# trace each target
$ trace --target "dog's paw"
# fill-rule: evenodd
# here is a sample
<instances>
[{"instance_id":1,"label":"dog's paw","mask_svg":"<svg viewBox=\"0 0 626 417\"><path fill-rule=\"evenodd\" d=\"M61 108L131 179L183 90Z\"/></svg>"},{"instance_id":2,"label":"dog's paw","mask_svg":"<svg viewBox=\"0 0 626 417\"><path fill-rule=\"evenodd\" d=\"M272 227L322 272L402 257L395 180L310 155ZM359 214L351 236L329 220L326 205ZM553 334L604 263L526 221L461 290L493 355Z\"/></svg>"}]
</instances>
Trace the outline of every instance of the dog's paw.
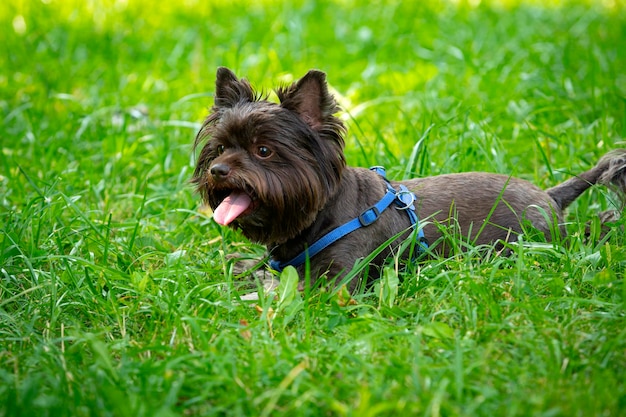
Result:
<instances>
[{"instance_id":1,"label":"dog's paw","mask_svg":"<svg viewBox=\"0 0 626 417\"><path fill-rule=\"evenodd\" d=\"M611 223L619 221L621 217L621 212L616 210L608 210L600 213L598 215L602 224L609 223Z\"/></svg>"},{"instance_id":2,"label":"dog's paw","mask_svg":"<svg viewBox=\"0 0 626 417\"><path fill-rule=\"evenodd\" d=\"M233 277L239 280L247 280L249 281L262 280L271 275L265 267L265 261L251 258L247 256L235 253L233 254L227 255L226 259L230 262L232 262L232 269L231 269Z\"/></svg>"},{"instance_id":3,"label":"dog's paw","mask_svg":"<svg viewBox=\"0 0 626 417\"><path fill-rule=\"evenodd\" d=\"M618 230L623 231L623 226L619 222L622 216L620 211L614 210L609 210L598 213L598 219L587 222L585 229L585 237L587 241L594 243L598 242L605 238L608 233L614 228L618 228Z\"/></svg>"},{"instance_id":4,"label":"dog's paw","mask_svg":"<svg viewBox=\"0 0 626 417\"><path fill-rule=\"evenodd\" d=\"M244 255L235 253L227 256L227 260L232 263L232 274L234 278L242 284L239 290L243 292L261 289L266 294L274 290L278 287L279 281L273 273L267 269L264 260L254 259ZM246 301L259 299L258 291L254 291L243 295L239 298Z\"/></svg>"},{"instance_id":5,"label":"dog's paw","mask_svg":"<svg viewBox=\"0 0 626 417\"><path fill-rule=\"evenodd\" d=\"M262 284L262 291L266 294L276 289L279 284L279 280L272 276L259 282ZM259 300L259 295L258 290L241 296L241 300L248 301L254 301Z\"/></svg>"}]
</instances>

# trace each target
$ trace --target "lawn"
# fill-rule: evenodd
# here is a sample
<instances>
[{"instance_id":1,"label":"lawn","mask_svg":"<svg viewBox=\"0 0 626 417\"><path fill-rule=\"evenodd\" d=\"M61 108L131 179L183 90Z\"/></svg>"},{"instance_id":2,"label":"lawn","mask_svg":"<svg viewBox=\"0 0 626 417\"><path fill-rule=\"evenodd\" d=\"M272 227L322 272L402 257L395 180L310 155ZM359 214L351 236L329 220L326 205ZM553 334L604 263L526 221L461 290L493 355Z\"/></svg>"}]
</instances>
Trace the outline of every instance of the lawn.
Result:
<instances>
[{"instance_id":1,"label":"lawn","mask_svg":"<svg viewBox=\"0 0 626 417\"><path fill-rule=\"evenodd\" d=\"M25 0L0 4L0 416L8 416L553 416L626 416L626 252L623 219L611 225L608 235L601 237L594 213L621 206L605 188L593 187L570 208L567 218L570 237L549 245L528 235L512 246L511 257L473 249L399 268L391 258L381 286L348 297L323 290L295 292L294 277L288 269L276 294L263 295L255 306L239 298L251 289L234 272L229 254L261 259L264 250L231 230L216 225L189 183L194 167L193 138L212 103L216 67L228 66L263 90L298 79L310 68L322 69L342 106L348 127L346 157L353 166L385 165L392 179L476 170L516 175L547 188L591 167L606 151L626 145L626 8L618 1L589 2L449 1L220 1Z\"/></svg>"}]
</instances>

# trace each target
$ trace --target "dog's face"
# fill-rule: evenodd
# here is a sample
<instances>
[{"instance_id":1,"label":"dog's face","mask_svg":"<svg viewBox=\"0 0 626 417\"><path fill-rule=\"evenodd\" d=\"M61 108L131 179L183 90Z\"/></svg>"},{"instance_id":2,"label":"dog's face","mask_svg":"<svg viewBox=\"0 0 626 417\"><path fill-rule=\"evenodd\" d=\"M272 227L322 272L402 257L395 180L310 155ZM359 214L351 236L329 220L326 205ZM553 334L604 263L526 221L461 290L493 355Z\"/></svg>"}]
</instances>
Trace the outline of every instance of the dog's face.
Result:
<instances>
[{"instance_id":1,"label":"dog's face","mask_svg":"<svg viewBox=\"0 0 626 417\"><path fill-rule=\"evenodd\" d=\"M311 225L338 185L345 162L343 154L343 123L334 115L339 109L328 91L324 73L312 70L298 82L276 91L281 104L272 103L258 96L246 80L240 80L227 68L219 68L217 74L215 104L197 136L195 147L206 139L192 179L203 198L213 209L216 222L238 228L251 240L269 245L282 243L294 237Z\"/></svg>"}]
</instances>

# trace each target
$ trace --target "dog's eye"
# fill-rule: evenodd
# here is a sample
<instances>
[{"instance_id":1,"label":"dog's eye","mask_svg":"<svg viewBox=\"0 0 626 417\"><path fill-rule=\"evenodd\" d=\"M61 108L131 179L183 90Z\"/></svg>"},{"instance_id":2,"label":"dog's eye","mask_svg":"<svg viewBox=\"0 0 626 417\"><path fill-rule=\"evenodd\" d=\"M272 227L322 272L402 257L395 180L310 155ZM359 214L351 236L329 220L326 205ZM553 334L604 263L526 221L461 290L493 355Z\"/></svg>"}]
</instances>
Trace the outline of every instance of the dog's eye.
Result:
<instances>
[{"instance_id":1,"label":"dog's eye","mask_svg":"<svg viewBox=\"0 0 626 417\"><path fill-rule=\"evenodd\" d=\"M259 146L257 149L257 155L261 158L267 158L272 155L272 152L268 147L264 146Z\"/></svg>"},{"instance_id":2,"label":"dog's eye","mask_svg":"<svg viewBox=\"0 0 626 417\"><path fill-rule=\"evenodd\" d=\"M216 151L218 156L222 154L223 154L223 153L225 149L224 145L221 145L221 144L216 147Z\"/></svg>"}]
</instances>

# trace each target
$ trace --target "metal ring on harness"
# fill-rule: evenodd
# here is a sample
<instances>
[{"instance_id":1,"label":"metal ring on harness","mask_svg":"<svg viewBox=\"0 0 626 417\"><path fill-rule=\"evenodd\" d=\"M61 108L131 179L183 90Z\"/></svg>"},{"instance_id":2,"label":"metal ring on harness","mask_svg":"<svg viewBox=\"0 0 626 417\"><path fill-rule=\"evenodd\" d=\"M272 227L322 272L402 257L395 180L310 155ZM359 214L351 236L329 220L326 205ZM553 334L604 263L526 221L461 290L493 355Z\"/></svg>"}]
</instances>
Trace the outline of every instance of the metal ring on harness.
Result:
<instances>
[{"instance_id":1,"label":"metal ring on harness","mask_svg":"<svg viewBox=\"0 0 626 417\"><path fill-rule=\"evenodd\" d=\"M414 193L408 190L401 190L397 192L396 191L396 196L397 200L402 202L405 205L403 206L396 205L396 209L401 210L406 210L410 208L413 208L413 204L416 200L416 197ZM407 196L410 198L410 201L408 202L402 197Z\"/></svg>"}]
</instances>

